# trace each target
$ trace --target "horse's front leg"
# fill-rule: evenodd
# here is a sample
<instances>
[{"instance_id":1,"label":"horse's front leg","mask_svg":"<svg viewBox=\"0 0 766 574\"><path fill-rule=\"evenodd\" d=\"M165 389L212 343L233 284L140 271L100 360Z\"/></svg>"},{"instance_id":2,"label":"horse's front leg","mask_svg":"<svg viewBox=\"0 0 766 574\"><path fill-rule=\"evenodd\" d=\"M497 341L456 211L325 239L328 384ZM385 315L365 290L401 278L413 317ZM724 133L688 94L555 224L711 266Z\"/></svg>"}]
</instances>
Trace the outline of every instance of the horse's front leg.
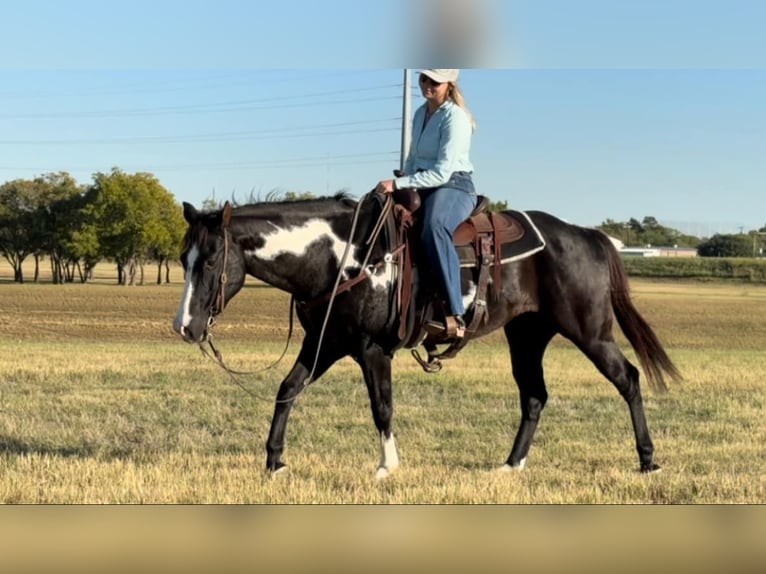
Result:
<instances>
[{"instance_id":1,"label":"horse's front leg","mask_svg":"<svg viewBox=\"0 0 766 574\"><path fill-rule=\"evenodd\" d=\"M316 356L316 345L305 339L303 346L296 362L290 372L280 385L276 398L275 407L268 438L266 443L267 459L267 470L273 473L278 473L286 467L282 459L284 449L286 428L289 414L296 399L303 390L312 367ZM335 362L342 356L332 347L338 347L328 342L322 349L316 359L317 364L312 378L316 380Z\"/></svg>"},{"instance_id":2,"label":"horse's front leg","mask_svg":"<svg viewBox=\"0 0 766 574\"><path fill-rule=\"evenodd\" d=\"M391 369L392 356L388 354L378 345L364 340L361 350L355 357L361 368L369 394L373 418L380 437L381 457L375 478L381 479L385 478L399 466L399 460L392 428L393 404L392 396Z\"/></svg>"}]
</instances>

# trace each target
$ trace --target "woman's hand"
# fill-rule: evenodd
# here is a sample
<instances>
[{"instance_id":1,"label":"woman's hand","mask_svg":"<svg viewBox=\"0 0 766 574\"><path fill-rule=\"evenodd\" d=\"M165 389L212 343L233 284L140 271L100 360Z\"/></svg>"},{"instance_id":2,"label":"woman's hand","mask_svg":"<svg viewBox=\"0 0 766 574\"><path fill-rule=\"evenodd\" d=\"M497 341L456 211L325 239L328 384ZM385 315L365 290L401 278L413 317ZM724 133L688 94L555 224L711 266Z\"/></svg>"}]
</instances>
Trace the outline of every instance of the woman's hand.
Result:
<instances>
[{"instance_id":1,"label":"woman's hand","mask_svg":"<svg viewBox=\"0 0 766 574\"><path fill-rule=\"evenodd\" d=\"M376 192L384 194L391 193L394 191L394 179L386 179L388 180L383 180L378 183L375 189Z\"/></svg>"}]
</instances>

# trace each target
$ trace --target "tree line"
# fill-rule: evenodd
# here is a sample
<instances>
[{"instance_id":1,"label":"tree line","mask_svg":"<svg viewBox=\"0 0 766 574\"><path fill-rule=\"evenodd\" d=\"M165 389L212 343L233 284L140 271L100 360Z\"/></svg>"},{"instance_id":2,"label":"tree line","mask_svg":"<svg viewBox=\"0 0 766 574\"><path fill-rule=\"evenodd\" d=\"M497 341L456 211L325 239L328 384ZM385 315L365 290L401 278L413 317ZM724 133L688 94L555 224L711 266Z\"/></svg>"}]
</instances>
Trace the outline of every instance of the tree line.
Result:
<instances>
[{"instance_id":1,"label":"tree line","mask_svg":"<svg viewBox=\"0 0 766 574\"><path fill-rule=\"evenodd\" d=\"M15 179L0 185L0 254L12 265L15 282L25 282L22 265L29 256L35 259L33 282L39 280L41 260L48 259L53 283L59 284L78 281L85 283L91 278L93 269L99 261L106 260L116 263L118 284L127 285L144 282L144 265L149 262L157 263L157 283L164 281L169 282L169 260L179 258L181 243L186 227L181 208L169 191L150 173L126 173L115 167L108 173L95 173L91 184L80 184L67 172L46 173L33 179Z\"/></svg>"},{"instance_id":2,"label":"tree line","mask_svg":"<svg viewBox=\"0 0 766 574\"><path fill-rule=\"evenodd\" d=\"M117 268L117 283L124 285L145 283L144 266L152 261L157 264L157 284L164 282L169 282L169 261L179 258L182 238L186 227L181 207L153 174L141 172L129 174L116 167L108 173L95 172L91 184L80 184L67 172L46 173L30 180L18 179L0 184L0 254L12 265L15 282L25 282L22 265L31 256L35 263L33 281L39 281L41 261L48 259L53 283L88 282L96 264L104 260L114 262ZM709 238L698 238L661 225L654 217L648 216L639 221L633 218L623 222L608 219L596 227L628 246L675 246L696 248L699 255L715 257L748 257L762 255L766 234L766 227L741 234L717 234ZM314 197L312 193L285 192L280 199L304 199ZM490 210L499 211L509 208L506 201L493 201ZM219 206L213 198L203 201L203 209L213 209Z\"/></svg>"},{"instance_id":3,"label":"tree line","mask_svg":"<svg viewBox=\"0 0 766 574\"><path fill-rule=\"evenodd\" d=\"M732 234L716 234L708 238L702 238L682 233L675 229L661 225L654 216L646 216L640 221L634 218L621 222L608 219L596 228L623 242L626 247L644 247L651 246L682 247L696 248L698 255L704 257L757 257L763 255L763 249L766 242L766 225L757 230L752 230L746 233Z\"/></svg>"}]
</instances>

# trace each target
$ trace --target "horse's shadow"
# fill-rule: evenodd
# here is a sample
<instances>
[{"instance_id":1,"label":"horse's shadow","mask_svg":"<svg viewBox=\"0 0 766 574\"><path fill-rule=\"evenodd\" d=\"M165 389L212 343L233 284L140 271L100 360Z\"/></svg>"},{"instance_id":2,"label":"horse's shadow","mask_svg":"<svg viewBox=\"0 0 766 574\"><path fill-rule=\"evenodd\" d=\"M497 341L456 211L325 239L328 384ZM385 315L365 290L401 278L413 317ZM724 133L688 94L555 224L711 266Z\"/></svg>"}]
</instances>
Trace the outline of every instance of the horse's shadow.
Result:
<instances>
[{"instance_id":1,"label":"horse's shadow","mask_svg":"<svg viewBox=\"0 0 766 574\"><path fill-rule=\"evenodd\" d=\"M88 458L94 456L99 449L92 445L83 444L74 446L64 445L57 445L30 440L25 440L18 437L5 435L0 435L0 455L8 454L15 455L26 455L33 454L69 458L73 457L82 458Z\"/></svg>"},{"instance_id":2,"label":"horse's shadow","mask_svg":"<svg viewBox=\"0 0 766 574\"><path fill-rule=\"evenodd\" d=\"M120 445L85 443L74 445L58 445L35 440L25 439L19 437L0 434L0 456L7 455L35 455L66 458L71 458L111 460L131 460L137 463L152 461L179 449L173 448L161 449L147 448L140 444L130 445ZM238 454L252 452L245 446L221 445L210 449L209 454Z\"/></svg>"}]
</instances>

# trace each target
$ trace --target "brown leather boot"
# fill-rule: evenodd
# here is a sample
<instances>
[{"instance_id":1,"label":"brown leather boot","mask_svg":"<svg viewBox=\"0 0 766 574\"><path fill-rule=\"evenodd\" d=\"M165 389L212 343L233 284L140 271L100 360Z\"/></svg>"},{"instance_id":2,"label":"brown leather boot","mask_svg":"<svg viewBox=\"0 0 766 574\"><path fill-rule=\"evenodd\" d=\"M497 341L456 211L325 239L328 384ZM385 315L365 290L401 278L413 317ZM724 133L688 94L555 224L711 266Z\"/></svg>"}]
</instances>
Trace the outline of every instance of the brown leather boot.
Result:
<instances>
[{"instance_id":1,"label":"brown leather boot","mask_svg":"<svg viewBox=\"0 0 766 574\"><path fill-rule=\"evenodd\" d=\"M444 322L433 320L427 321L424 325L426 332L435 337L447 340L450 339L462 339L465 335L466 325L461 315L451 315L446 317Z\"/></svg>"}]
</instances>

